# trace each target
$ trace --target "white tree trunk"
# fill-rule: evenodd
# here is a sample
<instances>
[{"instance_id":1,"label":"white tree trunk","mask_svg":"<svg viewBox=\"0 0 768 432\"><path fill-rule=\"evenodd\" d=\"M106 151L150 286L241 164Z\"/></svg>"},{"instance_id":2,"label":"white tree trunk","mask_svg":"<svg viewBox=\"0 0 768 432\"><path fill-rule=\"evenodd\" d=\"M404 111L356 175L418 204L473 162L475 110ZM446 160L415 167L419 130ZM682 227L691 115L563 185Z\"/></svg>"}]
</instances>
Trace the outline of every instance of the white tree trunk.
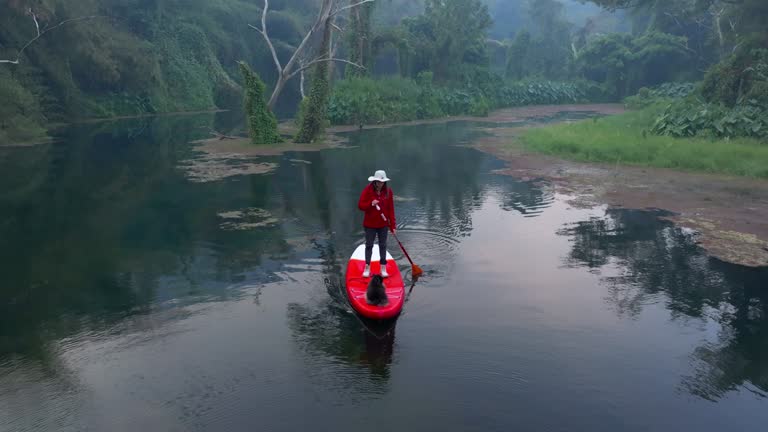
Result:
<instances>
[{"instance_id":1,"label":"white tree trunk","mask_svg":"<svg viewBox=\"0 0 768 432\"><path fill-rule=\"evenodd\" d=\"M364 0L357 3L340 8L336 8L337 0L323 0L317 17L313 24L286 64L282 66L277 56L276 51L267 31L266 21L269 5L269 0L264 0L264 7L262 15L262 28L260 29L252 25L248 25L262 34L271 52L278 73L278 77L271 96L268 102L268 108L272 111L287 82L296 75L301 73L312 65L319 62L344 62L363 69L363 66L341 59L335 58L327 53L319 53L315 59L301 66L296 71L294 68L308 46L313 35L325 28L329 20L339 13L376 0Z\"/></svg>"},{"instance_id":2,"label":"white tree trunk","mask_svg":"<svg viewBox=\"0 0 768 432\"><path fill-rule=\"evenodd\" d=\"M0 59L0 64L4 63L18 65L25 50L48 32L64 25L68 23L96 18L101 16L87 16L69 19L61 22L51 27L47 27L42 30L41 31L37 15L29 8L28 13L33 19L36 29L36 36L27 42L18 52L16 59Z\"/></svg>"}]
</instances>

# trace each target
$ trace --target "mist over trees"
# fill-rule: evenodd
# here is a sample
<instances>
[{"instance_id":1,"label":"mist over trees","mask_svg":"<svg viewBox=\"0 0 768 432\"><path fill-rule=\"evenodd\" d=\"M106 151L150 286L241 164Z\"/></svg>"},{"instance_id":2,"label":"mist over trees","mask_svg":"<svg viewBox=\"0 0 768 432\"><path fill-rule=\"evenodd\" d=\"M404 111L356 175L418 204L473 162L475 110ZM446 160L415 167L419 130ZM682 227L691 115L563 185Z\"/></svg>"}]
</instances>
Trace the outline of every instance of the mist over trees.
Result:
<instances>
[{"instance_id":1,"label":"mist over trees","mask_svg":"<svg viewBox=\"0 0 768 432\"><path fill-rule=\"evenodd\" d=\"M706 130L725 136L762 134L759 120L766 107L766 23L768 4L762 0L675 0L664 2L645 0L378 0L365 2L344 0L271 0L266 14L264 0L11 0L0 5L0 97L7 102L0 109L0 140L26 140L46 135L46 124L77 119L219 108L242 109L245 90L239 64L243 61L263 84L270 114L282 119L295 116L316 88L310 124L301 140L316 140L326 123L373 123L461 114L482 115L495 108L542 103L619 101L645 88L670 83L701 83L686 99L669 108L655 132L684 136ZM718 114L736 114L728 124L714 124L715 119L693 124L683 119L707 103ZM261 34L263 21L271 43ZM289 71L274 66L286 66L296 57ZM322 46L328 30L327 54Z\"/></svg>"}]
</instances>

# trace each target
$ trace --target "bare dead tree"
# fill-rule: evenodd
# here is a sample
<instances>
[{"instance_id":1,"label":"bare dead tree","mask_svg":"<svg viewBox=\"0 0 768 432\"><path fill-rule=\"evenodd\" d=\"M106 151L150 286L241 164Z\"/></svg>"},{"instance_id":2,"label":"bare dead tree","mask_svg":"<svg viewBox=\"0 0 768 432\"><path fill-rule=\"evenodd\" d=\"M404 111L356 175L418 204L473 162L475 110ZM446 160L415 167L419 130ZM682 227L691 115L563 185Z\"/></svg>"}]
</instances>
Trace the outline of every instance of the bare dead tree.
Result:
<instances>
[{"instance_id":1,"label":"bare dead tree","mask_svg":"<svg viewBox=\"0 0 768 432\"><path fill-rule=\"evenodd\" d=\"M305 56L313 59L305 62L300 61L305 55L313 36L324 30L325 26L337 15L348 10L356 8L364 4L372 2L376 0L365 0L339 8L337 0L323 0L317 18L286 64L282 66L273 44L269 36L266 22L269 6L269 0L264 0L264 5L261 22L261 29L249 23L249 26L259 32L263 37L269 48L278 73L278 78L268 104L269 110L273 109L279 96L288 81L297 75L301 74L313 65L319 62L339 62L348 64L352 66L364 69L364 67L348 60L336 58L329 53L318 53L314 56Z\"/></svg>"},{"instance_id":2,"label":"bare dead tree","mask_svg":"<svg viewBox=\"0 0 768 432\"><path fill-rule=\"evenodd\" d=\"M722 8L718 11L717 9L712 10L711 13L714 22L714 26L718 37L719 43L719 55L722 59L725 45L725 40L721 24L721 19L726 9Z\"/></svg>"},{"instance_id":3,"label":"bare dead tree","mask_svg":"<svg viewBox=\"0 0 768 432\"><path fill-rule=\"evenodd\" d=\"M31 8L27 10L27 15L31 16L36 28L36 36L30 40L18 51L16 59L0 59L0 64L2 63L18 65L25 50L47 33L57 28L69 23L91 19L98 18L101 16L86 16L75 18L65 20L53 26L49 27L47 25L41 30L38 17Z\"/></svg>"},{"instance_id":4,"label":"bare dead tree","mask_svg":"<svg viewBox=\"0 0 768 432\"><path fill-rule=\"evenodd\" d=\"M332 17L330 22L331 28L329 47L329 55L331 58L335 58L339 43L334 41L333 32L334 30L340 33L344 33L344 30L335 23L336 19L336 16ZM328 71L329 79L332 82L334 75L335 71L334 70L335 62L330 62Z\"/></svg>"},{"instance_id":5,"label":"bare dead tree","mask_svg":"<svg viewBox=\"0 0 768 432\"><path fill-rule=\"evenodd\" d=\"M305 85L305 74L303 69L300 74L300 94L302 98L302 99L306 98L304 83ZM304 62L300 63L300 66L303 67L303 63Z\"/></svg>"},{"instance_id":6,"label":"bare dead tree","mask_svg":"<svg viewBox=\"0 0 768 432\"><path fill-rule=\"evenodd\" d=\"M300 84L299 86L302 99L306 98L305 84L306 80L305 73L308 68L308 62L312 61L305 55L302 55L298 61L300 74ZM333 38L333 29L343 33L343 30L335 24L335 16L330 18L328 24L331 27L329 47L329 58L335 58L336 50L338 48L338 44L334 45ZM330 62L328 70L329 77L333 75L333 67L336 62Z\"/></svg>"},{"instance_id":7,"label":"bare dead tree","mask_svg":"<svg viewBox=\"0 0 768 432\"><path fill-rule=\"evenodd\" d=\"M682 25L680 21L676 15L669 12L664 12L664 15L666 15L674 20L676 25L679 27L682 27Z\"/></svg>"}]
</instances>

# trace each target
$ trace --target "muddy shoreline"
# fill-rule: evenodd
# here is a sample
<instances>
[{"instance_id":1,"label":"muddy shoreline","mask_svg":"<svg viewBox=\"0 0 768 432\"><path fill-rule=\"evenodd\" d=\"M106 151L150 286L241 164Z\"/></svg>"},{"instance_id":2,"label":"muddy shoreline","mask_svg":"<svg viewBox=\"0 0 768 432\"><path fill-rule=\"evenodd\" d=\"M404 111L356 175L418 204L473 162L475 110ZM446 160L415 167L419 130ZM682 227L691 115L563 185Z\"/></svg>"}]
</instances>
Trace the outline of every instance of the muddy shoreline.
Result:
<instances>
[{"instance_id":1,"label":"muddy shoreline","mask_svg":"<svg viewBox=\"0 0 768 432\"><path fill-rule=\"evenodd\" d=\"M586 112L610 115L623 113L625 110L622 104L591 104L587 105L572 104L568 105L541 105L495 110L485 117L461 116L451 116L432 119L374 125L366 125L362 127L350 125L342 126L333 126L327 130L332 133L349 132L364 129L377 129L401 126L411 126L431 124L436 124L459 121L468 121L482 123L510 123L526 121L536 118L551 116L566 112Z\"/></svg>"},{"instance_id":2,"label":"muddy shoreline","mask_svg":"<svg viewBox=\"0 0 768 432\"><path fill-rule=\"evenodd\" d=\"M678 225L695 231L697 243L712 256L726 262L752 267L768 266L768 181L741 177L696 173L654 168L608 164L580 163L528 152L517 140L522 130L539 125L523 127L484 128L487 136L470 144L476 149L495 155L509 165L496 173L524 179L536 179L552 183L558 192L572 197L570 204L577 207L591 207L602 205L616 208L639 209L663 209L675 214L666 218ZM602 114L615 114L596 106L594 112Z\"/></svg>"}]
</instances>

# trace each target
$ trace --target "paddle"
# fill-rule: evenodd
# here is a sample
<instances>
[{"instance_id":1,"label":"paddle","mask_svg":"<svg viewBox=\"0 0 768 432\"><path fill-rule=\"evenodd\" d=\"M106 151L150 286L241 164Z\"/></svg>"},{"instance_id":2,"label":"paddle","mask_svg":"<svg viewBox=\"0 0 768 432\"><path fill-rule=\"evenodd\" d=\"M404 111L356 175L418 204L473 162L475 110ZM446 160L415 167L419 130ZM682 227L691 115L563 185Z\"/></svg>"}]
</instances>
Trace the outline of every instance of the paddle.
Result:
<instances>
[{"instance_id":1,"label":"paddle","mask_svg":"<svg viewBox=\"0 0 768 432\"><path fill-rule=\"evenodd\" d=\"M412 277L417 278L423 274L423 270L417 265L413 261L402 244L394 231L390 225L390 231L395 238L399 245L402 250L412 266ZM382 213L380 208L377 203L376 207L383 219L387 221L386 216Z\"/></svg>"}]
</instances>

